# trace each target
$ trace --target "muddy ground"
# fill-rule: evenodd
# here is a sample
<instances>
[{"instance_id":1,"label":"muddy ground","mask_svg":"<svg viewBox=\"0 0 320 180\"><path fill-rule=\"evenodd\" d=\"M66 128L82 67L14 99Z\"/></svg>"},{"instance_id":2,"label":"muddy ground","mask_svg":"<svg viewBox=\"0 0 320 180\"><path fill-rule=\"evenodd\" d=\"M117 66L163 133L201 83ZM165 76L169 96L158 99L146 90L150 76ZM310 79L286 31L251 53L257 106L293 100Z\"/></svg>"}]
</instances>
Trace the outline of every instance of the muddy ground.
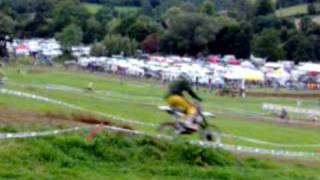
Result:
<instances>
[{"instance_id":1,"label":"muddy ground","mask_svg":"<svg viewBox=\"0 0 320 180\"><path fill-rule=\"evenodd\" d=\"M29 111L25 111L17 109L12 109L5 107L0 106L0 132L16 132L36 130L60 129L65 128L75 127L76 126L81 127L91 125L109 125L116 126L128 129L134 129L128 125L118 124L114 123L110 120L88 114L69 114L69 115L52 112L44 113L37 113Z\"/></svg>"}]
</instances>

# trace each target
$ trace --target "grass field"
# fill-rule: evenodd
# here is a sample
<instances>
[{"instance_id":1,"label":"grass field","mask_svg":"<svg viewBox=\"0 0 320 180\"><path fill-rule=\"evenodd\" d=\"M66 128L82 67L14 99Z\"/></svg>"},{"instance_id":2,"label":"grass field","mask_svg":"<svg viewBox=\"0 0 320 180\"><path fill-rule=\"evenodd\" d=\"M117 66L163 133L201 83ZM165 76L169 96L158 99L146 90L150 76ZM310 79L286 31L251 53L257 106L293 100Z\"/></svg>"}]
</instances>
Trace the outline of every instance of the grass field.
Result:
<instances>
[{"instance_id":1,"label":"grass field","mask_svg":"<svg viewBox=\"0 0 320 180\"><path fill-rule=\"evenodd\" d=\"M124 6L116 6L115 9L118 13L123 14L134 13L138 11L139 9L138 7ZM90 3L83 3L84 6L88 9L91 14L96 14L102 7L102 5Z\"/></svg>"},{"instance_id":2,"label":"grass field","mask_svg":"<svg viewBox=\"0 0 320 180\"><path fill-rule=\"evenodd\" d=\"M24 176L32 178L36 175L44 176L65 169L65 174L58 174L52 178L64 177L84 178L97 167L97 171L91 176L100 179L103 175L115 177L118 173L120 179L125 179L130 176L137 179L154 177L158 179L166 178L170 179L181 178L208 178L210 174L212 177L228 179L245 179L246 175L252 174L252 179L258 179L264 177L282 178L288 169L288 179L302 179L319 175L317 169L284 165L269 165L273 168L266 170L260 167L255 168L250 165L244 167L241 172L237 172L240 163L247 164L248 162L223 153L220 158L225 158L226 161L232 159L231 165L217 165L218 169L212 167L216 164L206 162L204 168L200 161L200 166L193 164L185 164L183 160L169 166L172 162L168 160L166 152L170 153L170 151L161 152L157 143L162 146L162 142L152 143L148 145L156 155L162 167L151 165L154 157L146 158L146 165L136 165L140 160L132 158L128 160L124 146L120 145L111 146L101 154L89 155L94 145L88 144L80 139L81 135L75 135L70 137L60 138L45 138L41 140L19 140L0 143L4 149L0 153L3 169L18 167L24 162L18 162L19 159L31 156L29 164L21 171L0 172L0 176L18 178ZM164 104L163 97L166 90L166 86L150 80L136 80L125 78L121 80L117 77L109 75L98 75L81 72L69 72L62 69L44 69L21 67L19 71L14 67L9 67L3 70L8 79L5 88L38 95L65 102L86 109L88 113L98 116L107 115L120 117L141 122L157 124L170 120L169 116L158 110L156 106ZM205 99L204 106L206 110L217 114L217 118L209 121L218 126L223 133L266 141L273 143L305 145L310 144L320 144L320 134L319 129L310 127L301 127L275 123L250 120L244 116L231 115L233 112L250 113L258 114L262 116L269 116L260 108L264 102L295 106L297 99L267 98L260 98L252 97L244 98L218 97L203 90L199 94ZM66 115L79 113L79 111L53 104L47 104L39 101L6 95L0 95L0 109L6 108L42 114L53 113ZM319 147L281 147L270 145L258 144L228 137L224 137L223 142L229 144L275 149L296 150L310 152L319 152ZM19 123L1 123L0 131L12 130L17 131L23 130L28 131L29 126L21 128ZM95 159L109 152L118 153L115 157L120 158L121 163L109 162L110 158L102 158L101 163L95 164ZM130 141L128 146L135 152L146 151L136 145L140 140L129 140L125 137L125 141ZM145 131L152 134L156 132L156 128L132 124L135 129ZM70 153L60 146L71 146L75 143L81 148L74 148L76 157L69 157ZM305 99L302 105L306 107L317 107L318 99ZM94 92L88 92L84 90L89 82L93 82ZM15 153L19 156L5 159L6 153ZM41 130L51 127L31 126L32 130L36 129ZM184 174L190 167L195 167L194 171ZM30 148L38 145L34 153L30 152ZM14 149L27 149L21 154ZM37 168L34 173L27 172L28 169ZM105 167L111 167L110 171L104 173ZM116 141L105 137L105 142ZM123 164L130 164L124 169ZM118 142L124 138L116 138ZM220 157L218 153L213 157ZM80 165L82 161L87 165ZM37 152L41 155L39 160ZM81 170L80 174L74 173ZM54 147L50 149L45 146ZM67 145L70 140L71 145ZM8 166L5 162L10 162Z\"/></svg>"},{"instance_id":3,"label":"grass field","mask_svg":"<svg viewBox=\"0 0 320 180\"><path fill-rule=\"evenodd\" d=\"M291 16L302 15L307 14L307 6L309 5L305 4L301 4L303 5L299 5L286 8L283 8L276 11L276 15L280 17L287 17Z\"/></svg>"},{"instance_id":4,"label":"grass field","mask_svg":"<svg viewBox=\"0 0 320 180\"><path fill-rule=\"evenodd\" d=\"M122 13L135 13L140 9L137 7L123 6L118 6L115 8L117 12L121 14Z\"/></svg>"},{"instance_id":5,"label":"grass field","mask_svg":"<svg viewBox=\"0 0 320 180\"><path fill-rule=\"evenodd\" d=\"M89 3L83 3L83 4L88 10L91 14L96 14L99 10L100 9L102 8L102 5Z\"/></svg>"}]
</instances>

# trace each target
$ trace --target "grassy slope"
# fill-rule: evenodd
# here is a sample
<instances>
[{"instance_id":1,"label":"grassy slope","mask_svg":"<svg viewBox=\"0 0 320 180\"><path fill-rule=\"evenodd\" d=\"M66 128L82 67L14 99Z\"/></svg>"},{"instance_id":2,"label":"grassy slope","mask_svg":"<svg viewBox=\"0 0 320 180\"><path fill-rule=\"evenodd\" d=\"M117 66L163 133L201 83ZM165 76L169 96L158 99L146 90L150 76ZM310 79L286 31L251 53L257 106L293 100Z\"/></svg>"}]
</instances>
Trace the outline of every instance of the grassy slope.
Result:
<instances>
[{"instance_id":1,"label":"grassy slope","mask_svg":"<svg viewBox=\"0 0 320 180\"><path fill-rule=\"evenodd\" d=\"M240 159L230 154L220 150L204 149L194 146L182 143L172 143L154 140L149 138L120 136L116 135L106 135L97 137L94 142L87 142L83 140L83 136L75 135L69 135L64 137L35 139L24 140L6 141L0 142L2 148L0 150L0 177L7 179L11 178L16 179L104 179L204 179L237 179L241 180L260 179L316 179L320 173L318 168L309 168L302 165L286 165L260 161L252 158L246 159Z\"/></svg>"},{"instance_id":2,"label":"grassy slope","mask_svg":"<svg viewBox=\"0 0 320 180\"><path fill-rule=\"evenodd\" d=\"M320 24L320 16L318 15L312 15L314 16L308 15L308 9L307 11L308 4L302 4L300 5L294 6L277 10L276 13L277 16L282 17L289 17L301 15L305 15L302 17L307 17L305 16L312 18L313 22ZM299 21L301 18L300 16L299 18L295 18L295 21ZM319 4L318 5L319 7Z\"/></svg>"},{"instance_id":3,"label":"grassy slope","mask_svg":"<svg viewBox=\"0 0 320 180\"><path fill-rule=\"evenodd\" d=\"M115 9L118 13L133 13L135 12L140 8L128 6L116 6ZM91 14L96 14L99 10L100 9L102 8L102 5L89 3L83 3L84 6L88 9Z\"/></svg>"},{"instance_id":4,"label":"grassy slope","mask_svg":"<svg viewBox=\"0 0 320 180\"><path fill-rule=\"evenodd\" d=\"M83 3L83 4L88 10L91 14L96 14L99 10L100 9L102 8L102 5L89 3Z\"/></svg>"},{"instance_id":5,"label":"grassy slope","mask_svg":"<svg viewBox=\"0 0 320 180\"><path fill-rule=\"evenodd\" d=\"M276 15L280 17L285 17L299 15L307 14L307 6L309 5L305 4L301 4L301 5L294 6L286 8L283 8L276 11Z\"/></svg>"},{"instance_id":6,"label":"grassy slope","mask_svg":"<svg viewBox=\"0 0 320 180\"><path fill-rule=\"evenodd\" d=\"M170 119L167 115L157 110L157 105L164 103L162 97L165 92L165 87L142 82L130 81L126 81L121 86L117 78L97 76L90 74L67 73L62 71L56 71L48 70L48 73L41 72L39 73L27 73L23 75L17 73L15 69L7 69L6 73L12 82L44 84L61 84L80 88L84 88L89 82L93 82L95 88L102 91L91 94L83 92L81 93L54 91L49 91L42 89L23 87L13 84L6 87L36 94L60 100L80 106L92 111L96 111L128 118L157 124ZM222 112L214 122L221 128L223 132L230 133L236 135L250 137L278 143L291 144L311 144L320 142L319 132L317 129L303 128L296 128L267 123L262 123L247 121L224 117L223 114L225 108L230 108L238 111L262 113L261 104L264 102L289 105L295 105L296 101L291 99L280 99L248 98L244 99L240 98L217 97L207 93L200 94L205 98L205 106L207 110L214 112ZM0 103L7 106L45 112L50 111L59 111L63 113L69 113L72 111L55 105L45 105L41 103L19 98L8 96L0 96ZM305 100L303 104L307 105L312 104L316 104L316 101L310 100ZM230 139L225 139L225 141L240 144L248 144ZM143 127L136 127L153 133L154 129ZM319 148L306 148L303 150L308 150L317 151Z\"/></svg>"},{"instance_id":7,"label":"grassy slope","mask_svg":"<svg viewBox=\"0 0 320 180\"><path fill-rule=\"evenodd\" d=\"M137 7L123 6L118 6L114 8L121 14L122 13L134 13L138 11L140 9Z\"/></svg>"}]
</instances>

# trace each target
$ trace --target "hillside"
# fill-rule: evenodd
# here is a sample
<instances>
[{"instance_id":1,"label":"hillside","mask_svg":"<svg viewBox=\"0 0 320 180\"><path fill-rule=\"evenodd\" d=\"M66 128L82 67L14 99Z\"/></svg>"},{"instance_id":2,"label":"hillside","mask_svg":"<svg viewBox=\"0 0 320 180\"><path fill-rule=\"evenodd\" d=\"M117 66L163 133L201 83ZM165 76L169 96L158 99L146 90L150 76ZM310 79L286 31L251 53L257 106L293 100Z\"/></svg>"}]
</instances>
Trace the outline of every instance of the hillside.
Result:
<instances>
[{"instance_id":1,"label":"hillside","mask_svg":"<svg viewBox=\"0 0 320 180\"><path fill-rule=\"evenodd\" d=\"M231 154L220 150L204 149L196 146L183 143L172 143L153 139L145 137L130 137L123 135L104 134L98 137L92 142L84 141L83 136L75 135L69 135L62 137L22 140L16 140L8 142L1 142L0 159L1 164L0 177L4 178L25 179L104 179L107 177L111 179L186 179L243 179L247 180L274 179L312 179L318 177L320 170L316 168L312 169L304 165L297 165L277 164L274 162L265 162L252 158L238 158Z\"/></svg>"}]
</instances>

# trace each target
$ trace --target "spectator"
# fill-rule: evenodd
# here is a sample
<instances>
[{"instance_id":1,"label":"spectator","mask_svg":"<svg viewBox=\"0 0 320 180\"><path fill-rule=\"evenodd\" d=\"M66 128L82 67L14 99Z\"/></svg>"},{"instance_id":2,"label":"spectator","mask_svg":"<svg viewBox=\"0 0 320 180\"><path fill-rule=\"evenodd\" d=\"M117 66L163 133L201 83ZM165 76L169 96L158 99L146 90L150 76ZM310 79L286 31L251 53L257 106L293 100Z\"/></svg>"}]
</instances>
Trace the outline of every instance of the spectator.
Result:
<instances>
[{"instance_id":1,"label":"spectator","mask_svg":"<svg viewBox=\"0 0 320 180\"><path fill-rule=\"evenodd\" d=\"M212 92L214 87L213 86L212 80L213 79L209 78L208 83L209 92Z\"/></svg>"},{"instance_id":2,"label":"spectator","mask_svg":"<svg viewBox=\"0 0 320 180\"><path fill-rule=\"evenodd\" d=\"M195 85L197 92L199 89L199 77L197 75L195 81Z\"/></svg>"},{"instance_id":3,"label":"spectator","mask_svg":"<svg viewBox=\"0 0 320 180\"><path fill-rule=\"evenodd\" d=\"M280 89L281 85L279 81L278 80L274 80L274 89L277 93Z\"/></svg>"},{"instance_id":4,"label":"spectator","mask_svg":"<svg viewBox=\"0 0 320 180\"><path fill-rule=\"evenodd\" d=\"M241 97L245 98L246 96L246 82L244 78L242 81L241 79L240 92Z\"/></svg>"},{"instance_id":5,"label":"spectator","mask_svg":"<svg viewBox=\"0 0 320 180\"><path fill-rule=\"evenodd\" d=\"M288 122L289 118L288 113L286 109L284 108L283 108L280 113L279 118L283 120L287 120Z\"/></svg>"}]
</instances>

